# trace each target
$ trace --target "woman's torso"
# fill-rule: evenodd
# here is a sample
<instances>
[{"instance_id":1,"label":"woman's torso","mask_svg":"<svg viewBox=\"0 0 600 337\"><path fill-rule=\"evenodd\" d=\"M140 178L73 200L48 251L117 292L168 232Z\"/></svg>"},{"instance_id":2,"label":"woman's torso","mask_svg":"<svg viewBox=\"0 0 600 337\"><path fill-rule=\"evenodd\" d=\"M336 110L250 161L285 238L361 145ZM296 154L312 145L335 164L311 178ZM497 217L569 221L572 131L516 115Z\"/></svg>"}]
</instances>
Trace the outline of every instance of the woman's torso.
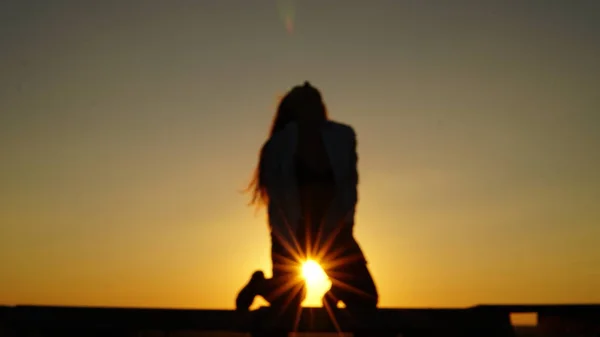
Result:
<instances>
[{"instance_id":1,"label":"woman's torso","mask_svg":"<svg viewBox=\"0 0 600 337\"><path fill-rule=\"evenodd\" d=\"M298 137L295 155L295 167L296 181L302 217L302 222L297 234L299 241L305 245L308 244L311 248L317 244L316 240L321 229L320 226L323 222L330 206L336 195L336 186L334 170L331 163L322 135L321 128L318 126L314 127L300 127L298 131Z\"/></svg>"},{"instance_id":2,"label":"woman's torso","mask_svg":"<svg viewBox=\"0 0 600 337\"><path fill-rule=\"evenodd\" d=\"M271 137L265 145L265 173L268 178L267 188L270 198L268 209L269 222L273 240L284 240L290 244L306 235L306 228L314 236L321 232L321 240L336 237L336 241L344 241L343 237L352 238L355 208L357 201L356 140L354 131L350 126L328 120L320 130L309 132L305 129L301 130L296 123L292 123ZM305 226L304 214L310 214L313 221L308 222L309 226Z\"/></svg>"}]
</instances>

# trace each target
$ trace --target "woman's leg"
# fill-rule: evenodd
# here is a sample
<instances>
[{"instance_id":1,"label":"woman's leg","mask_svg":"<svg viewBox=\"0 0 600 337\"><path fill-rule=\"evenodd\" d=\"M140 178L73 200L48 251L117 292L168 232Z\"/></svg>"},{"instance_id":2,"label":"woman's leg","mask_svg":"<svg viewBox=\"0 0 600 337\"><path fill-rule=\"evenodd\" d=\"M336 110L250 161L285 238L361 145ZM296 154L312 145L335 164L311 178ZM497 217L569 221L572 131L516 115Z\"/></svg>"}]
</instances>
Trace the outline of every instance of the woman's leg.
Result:
<instances>
[{"instance_id":1,"label":"woman's leg","mask_svg":"<svg viewBox=\"0 0 600 337\"><path fill-rule=\"evenodd\" d=\"M265 284L265 289L261 289L261 294L270 304L271 310L274 320L267 323L268 329L265 333L269 336L287 336L287 331L291 331L295 326L301 312L301 305L305 297L306 293L305 285L299 274L300 268L300 262L295 259L286 249L272 237L272 252L273 276Z\"/></svg>"},{"instance_id":2,"label":"woman's leg","mask_svg":"<svg viewBox=\"0 0 600 337\"><path fill-rule=\"evenodd\" d=\"M356 325L355 330L355 336L362 336L378 329L376 320L377 314L378 292L374 281L370 272L362 251L357 242L352 238L338 244L340 248L344 248L343 253L336 257L329 263L331 267L327 268L326 272L331 279L332 285L324 300L324 304L333 305L339 301L343 302Z\"/></svg>"},{"instance_id":3,"label":"woman's leg","mask_svg":"<svg viewBox=\"0 0 600 337\"><path fill-rule=\"evenodd\" d=\"M376 308L378 301L378 294L376 286L366 263L361 260L356 262L351 262L345 265L337 266L326 271L331 280L332 286L330 291L331 295L338 301L342 301L349 310L353 309L370 308Z\"/></svg>"}]
</instances>

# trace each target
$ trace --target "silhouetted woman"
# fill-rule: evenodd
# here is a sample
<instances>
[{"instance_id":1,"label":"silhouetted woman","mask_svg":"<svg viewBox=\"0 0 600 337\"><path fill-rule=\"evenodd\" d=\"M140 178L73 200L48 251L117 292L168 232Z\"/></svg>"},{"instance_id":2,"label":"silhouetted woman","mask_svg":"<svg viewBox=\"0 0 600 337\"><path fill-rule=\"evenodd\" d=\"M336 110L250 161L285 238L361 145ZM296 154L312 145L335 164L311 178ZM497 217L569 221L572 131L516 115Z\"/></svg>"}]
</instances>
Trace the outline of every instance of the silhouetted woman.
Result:
<instances>
[{"instance_id":1,"label":"silhouetted woman","mask_svg":"<svg viewBox=\"0 0 600 337\"><path fill-rule=\"evenodd\" d=\"M300 276L300 265L307 259L316 260L332 280L332 287L326 296L325 305L330 306L342 301L357 321L375 310L379 297L362 251L353 235L354 217L357 200L358 173L357 168L356 135L351 127L328 119L327 113L320 92L307 82L289 91L279 104L271 129L270 137L262 147L254 178L250 186L254 204L267 206L272 244L273 279L265 281L260 272L254 274L252 279L246 287L246 300L255 295L262 295L275 310L282 311L279 322L286 325L292 324L305 295L304 283ZM252 301L240 302L238 296L238 306L250 305Z\"/></svg>"}]
</instances>

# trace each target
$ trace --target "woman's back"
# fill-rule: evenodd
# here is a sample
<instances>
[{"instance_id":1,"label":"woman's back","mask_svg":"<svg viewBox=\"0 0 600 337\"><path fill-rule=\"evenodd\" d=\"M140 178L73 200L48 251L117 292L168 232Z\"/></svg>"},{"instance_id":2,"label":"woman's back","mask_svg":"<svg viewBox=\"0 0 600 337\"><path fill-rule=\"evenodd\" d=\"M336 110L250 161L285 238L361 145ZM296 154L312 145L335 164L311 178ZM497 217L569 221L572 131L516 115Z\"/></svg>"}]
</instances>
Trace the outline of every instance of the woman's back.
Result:
<instances>
[{"instance_id":1,"label":"woman's back","mask_svg":"<svg viewBox=\"0 0 600 337\"><path fill-rule=\"evenodd\" d=\"M355 132L350 126L329 120L319 128L303 129L296 123L291 123L285 128L275 134L268 140L263 149L264 160L262 172L266 188L269 192L269 215L271 226L280 226L285 233L290 225L295 231L302 217L301 200L306 204L317 202L322 206L328 201L333 203L328 207L328 230L334 230L340 221L352 222L357 199L357 188L358 176L356 164L357 158L355 150Z\"/></svg>"},{"instance_id":2,"label":"woman's back","mask_svg":"<svg viewBox=\"0 0 600 337\"><path fill-rule=\"evenodd\" d=\"M295 171L303 224L299 227L298 239L311 250L318 244L317 240L321 229L321 225L336 194L336 185L334 172L322 134L322 124L312 126L299 126L295 160Z\"/></svg>"}]
</instances>

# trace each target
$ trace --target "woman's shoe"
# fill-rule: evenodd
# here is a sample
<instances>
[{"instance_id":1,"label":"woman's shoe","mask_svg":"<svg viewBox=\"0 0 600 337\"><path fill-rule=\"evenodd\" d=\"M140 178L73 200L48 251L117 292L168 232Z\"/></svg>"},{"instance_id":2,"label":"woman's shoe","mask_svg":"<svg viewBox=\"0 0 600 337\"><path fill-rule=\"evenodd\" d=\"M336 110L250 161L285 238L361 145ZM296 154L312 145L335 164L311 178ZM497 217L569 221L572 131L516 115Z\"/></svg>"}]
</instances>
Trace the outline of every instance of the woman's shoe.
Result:
<instances>
[{"instance_id":1,"label":"woman's shoe","mask_svg":"<svg viewBox=\"0 0 600 337\"><path fill-rule=\"evenodd\" d=\"M241 289L237 296L236 301L236 310L240 311L247 311L250 307L254 301L255 297L260 294L260 289L264 288L265 278L263 271L255 271L252 276L248 283Z\"/></svg>"}]
</instances>

